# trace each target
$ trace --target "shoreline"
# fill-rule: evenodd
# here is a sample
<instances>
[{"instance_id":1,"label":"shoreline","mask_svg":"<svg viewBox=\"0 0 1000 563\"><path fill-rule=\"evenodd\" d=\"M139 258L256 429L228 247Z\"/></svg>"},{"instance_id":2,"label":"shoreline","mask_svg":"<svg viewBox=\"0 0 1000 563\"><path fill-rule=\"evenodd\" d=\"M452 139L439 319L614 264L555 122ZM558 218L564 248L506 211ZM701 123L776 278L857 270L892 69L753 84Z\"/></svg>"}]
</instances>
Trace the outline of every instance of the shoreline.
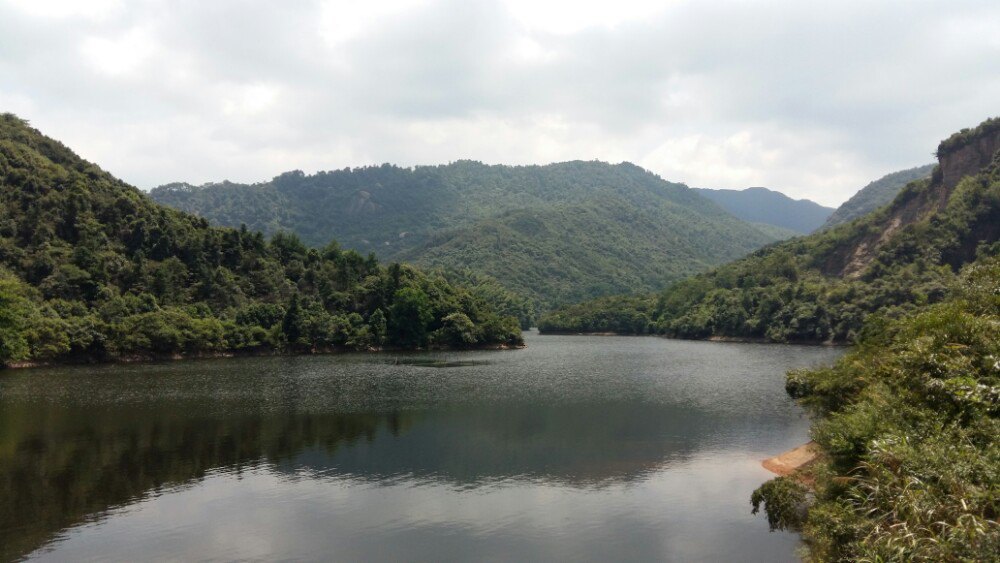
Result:
<instances>
[{"instance_id":1,"label":"shoreline","mask_svg":"<svg viewBox=\"0 0 1000 563\"><path fill-rule=\"evenodd\" d=\"M631 333L622 333L610 331L596 332L556 331L537 331L540 336L553 335L585 336L609 336L636 337L657 336L659 335Z\"/></svg>"},{"instance_id":2,"label":"shoreline","mask_svg":"<svg viewBox=\"0 0 1000 563\"><path fill-rule=\"evenodd\" d=\"M792 341L780 342L764 338L723 336L712 336L705 338L690 338L674 337L657 334L624 333L609 331L582 332L568 331L539 331L538 334L542 336L553 335L617 337L654 337L671 340L702 342L737 343L780 345L836 347L850 347L851 343L828 341Z\"/></svg>"},{"instance_id":3,"label":"shoreline","mask_svg":"<svg viewBox=\"0 0 1000 563\"><path fill-rule=\"evenodd\" d=\"M852 344L845 342L823 341L791 341L781 342L770 340L763 338L741 337L717 336L712 336L705 339L685 339L681 338L663 337L669 339L717 342L721 342L761 344L784 345L809 346L830 347L834 348L841 347L850 347Z\"/></svg>"},{"instance_id":4,"label":"shoreline","mask_svg":"<svg viewBox=\"0 0 1000 563\"><path fill-rule=\"evenodd\" d=\"M816 461L819 457L819 445L812 440L804 444L773 457L765 459L761 463L763 468L779 476L787 476L795 473Z\"/></svg>"},{"instance_id":5,"label":"shoreline","mask_svg":"<svg viewBox=\"0 0 1000 563\"><path fill-rule=\"evenodd\" d=\"M0 366L0 373L10 370L27 370L40 368L97 365L135 364L234 358L311 356L357 353L379 354L389 353L430 352L458 352L516 350L528 348L526 344L516 345L497 344L458 348L405 348L385 347L362 349L339 348L335 349L317 349L302 351L264 350L223 351L188 353L140 354L103 358L93 357L84 357L48 360L28 360L11 362Z\"/></svg>"}]
</instances>

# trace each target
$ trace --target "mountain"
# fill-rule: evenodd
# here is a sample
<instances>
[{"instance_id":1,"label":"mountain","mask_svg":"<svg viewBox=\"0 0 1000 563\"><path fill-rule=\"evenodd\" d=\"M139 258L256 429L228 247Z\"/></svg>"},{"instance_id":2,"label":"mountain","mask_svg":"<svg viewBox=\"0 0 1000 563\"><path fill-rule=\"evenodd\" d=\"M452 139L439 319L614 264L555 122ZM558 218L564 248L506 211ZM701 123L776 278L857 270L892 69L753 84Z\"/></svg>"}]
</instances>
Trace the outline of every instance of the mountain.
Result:
<instances>
[{"instance_id":1,"label":"mountain","mask_svg":"<svg viewBox=\"0 0 1000 563\"><path fill-rule=\"evenodd\" d=\"M891 202L904 187L911 182L928 178L934 169L935 163L891 173L868 184L832 213L821 227L828 228L841 224L849 222L859 217L866 215Z\"/></svg>"},{"instance_id":2,"label":"mountain","mask_svg":"<svg viewBox=\"0 0 1000 563\"><path fill-rule=\"evenodd\" d=\"M314 246L334 237L347 247L388 260L407 260L419 265L469 271L498 280L502 285L530 298L540 310L602 295L647 291L737 257L783 237L772 228L760 228L739 220L683 184L670 183L635 165L577 161L540 166L491 166L470 160L445 165L404 168L388 165L306 174L291 171L262 184L240 185L225 182L197 187L174 183L151 190L151 196L159 202L202 216L214 223L236 226L243 224L267 232L292 231Z\"/></svg>"},{"instance_id":3,"label":"mountain","mask_svg":"<svg viewBox=\"0 0 1000 563\"><path fill-rule=\"evenodd\" d=\"M751 223L759 223L776 226L800 234L807 234L821 227L834 210L806 199L796 200L776 191L761 187L751 187L742 190L726 189L696 189L701 195L711 200L738 218Z\"/></svg>"},{"instance_id":4,"label":"mountain","mask_svg":"<svg viewBox=\"0 0 1000 563\"><path fill-rule=\"evenodd\" d=\"M267 241L261 232L208 226L207 220L163 206L37 131L11 113L0 115L0 306L0 362L91 361L182 355L207 355L254 352L366 349L385 345L394 347L516 345L522 340L516 318L500 316L483 296L440 277L396 264L385 269L374 259L329 243L321 249L309 249L293 235L280 234Z\"/></svg>"},{"instance_id":5,"label":"mountain","mask_svg":"<svg viewBox=\"0 0 1000 563\"><path fill-rule=\"evenodd\" d=\"M853 222L767 247L748 257L670 286L662 294L618 300L593 301L553 312L538 321L542 332L654 332L683 338L732 337L782 341L854 341L869 313L896 317L945 298L959 268L979 257L1000 253L1000 119L990 119L976 128L955 134L938 147L938 164L929 178L912 182L888 205Z\"/></svg>"}]
</instances>

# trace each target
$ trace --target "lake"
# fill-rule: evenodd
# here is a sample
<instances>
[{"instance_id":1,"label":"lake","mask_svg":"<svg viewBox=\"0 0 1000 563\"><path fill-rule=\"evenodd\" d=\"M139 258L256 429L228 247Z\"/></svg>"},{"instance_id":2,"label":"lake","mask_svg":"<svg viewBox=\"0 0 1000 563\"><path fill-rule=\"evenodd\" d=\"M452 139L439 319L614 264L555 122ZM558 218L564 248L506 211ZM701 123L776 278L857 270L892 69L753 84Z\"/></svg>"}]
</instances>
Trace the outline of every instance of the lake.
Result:
<instances>
[{"instance_id":1,"label":"lake","mask_svg":"<svg viewBox=\"0 0 1000 563\"><path fill-rule=\"evenodd\" d=\"M807 441L809 419L783 392L784 374L788 369L833 361L842 351L820 347L677 341L648 337L541 336L529 332L525 350L223 359L138 365L23 370L0 373L0 560L198 560L471 561L793 561L799 541L793 533L770 533L764 516L750 516L749 495L769 476L759 461Z\"/></svg>"}]
</instances>

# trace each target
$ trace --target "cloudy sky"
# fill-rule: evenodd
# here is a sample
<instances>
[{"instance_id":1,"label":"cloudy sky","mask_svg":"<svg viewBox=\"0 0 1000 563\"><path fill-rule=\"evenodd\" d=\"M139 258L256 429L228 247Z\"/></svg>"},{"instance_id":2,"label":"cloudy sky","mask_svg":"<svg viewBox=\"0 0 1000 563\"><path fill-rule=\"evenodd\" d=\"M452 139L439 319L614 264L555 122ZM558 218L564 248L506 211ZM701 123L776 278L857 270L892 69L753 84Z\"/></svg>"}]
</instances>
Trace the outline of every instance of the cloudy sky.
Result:
<instances>
[{"instance_id":1,"label":"cloudy sky","mask_svg":"<svg viewBox=\"0 0 1000 563\"><path fill-rule=\"evenodd\" d=\"M404 165L444 163L467 158L492 163L543 163L574 159L636 162L668 179L702 187L766 186L835 206L867 182L887 172L930 162L937 141L954 131L1000 113L1000 3L995 1L789 1L393 0L242 1L232 0L0 0L0 111L13 111L121 178L145 189L171 181L262 181L290 168L312 171L388 162Z\"/></svg>"}]
</instances>

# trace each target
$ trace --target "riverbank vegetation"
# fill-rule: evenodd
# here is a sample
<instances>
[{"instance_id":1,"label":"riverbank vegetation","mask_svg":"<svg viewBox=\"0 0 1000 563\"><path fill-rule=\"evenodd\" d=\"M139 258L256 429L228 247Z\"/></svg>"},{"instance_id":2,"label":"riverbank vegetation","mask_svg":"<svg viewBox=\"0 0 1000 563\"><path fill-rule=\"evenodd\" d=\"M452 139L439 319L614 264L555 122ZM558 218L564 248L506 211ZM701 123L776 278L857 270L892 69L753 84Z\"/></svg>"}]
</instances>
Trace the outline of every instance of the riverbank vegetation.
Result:
<instances>
[{"instance_id":1,"label":"riverbank vegetation","mask_svg":"<svg viewBox=\"0 0 1000 563\"><path fill-rule=\"evenodd\" d=\"M278 232L268 240L262 233L243 229L210 227L205 219L166 208L35 130L13 114L0 115L0 342L0 364L22 361L103 361L121 358L273 351L305 352L387 347L454 347L521 345L519 320L498 313L489 300L503 290L481 283L472 291L447 280L444 276L397 264L384 267L373 257L341 249L335 242L318 249L306 247L296 236Z\"/></svg>"},{"instance_id":2,"label":"riverbank vegetation","mask_svg":"<svg viewBox=\"0 0 1000 563\"><path fill-rule=\"evenodd\" d=\"M826 276L815 266L813 251L834 237L821 236L816 239L800 239L763 250L747 258L677 283L659 294L595 300L564 308L542 316L538 325L542 332L616 332L624 334L655 334L678 338L702 339L717 336L777 342L849 342L855 339L867 315L876 312L890 316L898 316L925 304L939 301L955 275L952 269L933 256L915 256L912 262L892 262L881 266L877 273L853 278Z\"/></svg>"},{"instance_id":3,"label":"riverbank vegetation","mask_svg":"<svg viewBox=\"0 0 1000 563\"><path fill-rule=\"evenodd\" d=\"M787 390L819 415L811 434L824 453L823 462L809 466L802 474L778 478L762 486L753 496L754 511L764 505L772 527L802 530L813 559L827 561L993 561L1000 559L1000 372L1000 258L988 258L969 265L947 300L894 320L874 318L868 322L857 346L832 367L790 373ZM814 484L811 496L802 482Z\"/></svg>"}]
</instances>

